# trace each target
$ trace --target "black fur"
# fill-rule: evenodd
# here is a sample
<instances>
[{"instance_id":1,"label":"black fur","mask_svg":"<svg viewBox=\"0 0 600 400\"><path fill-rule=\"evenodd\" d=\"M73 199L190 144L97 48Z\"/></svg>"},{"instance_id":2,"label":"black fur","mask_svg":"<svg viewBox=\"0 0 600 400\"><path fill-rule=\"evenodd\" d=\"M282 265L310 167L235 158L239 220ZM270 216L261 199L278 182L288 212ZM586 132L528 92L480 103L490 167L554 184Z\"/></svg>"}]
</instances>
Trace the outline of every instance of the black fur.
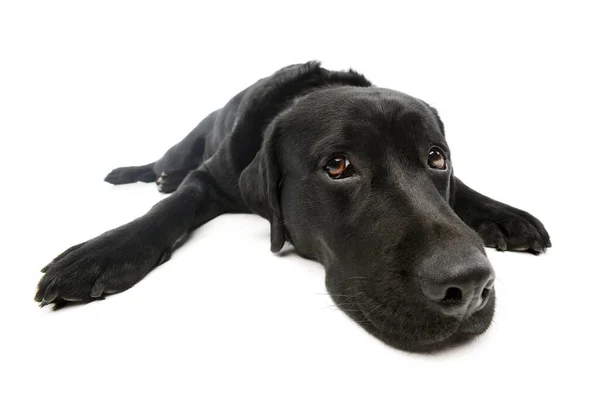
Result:
<instances>
[{"instance_id":1,"label":"black fur","mask_svg":"<svg viewBox=\"0 0 600 400\"><path fill-rule=\"evenodd\" d=\"M168 260L177 243L192 230L223 213L258 213L271 223L271 250L277 253L288 240L302 256L320 261L325 266L327 289L340 308L372 334L394 347L414 351L438 349L482 333L490 324L494 308L493 273L485 257L483 246L540 253L552 244L541 222L527 213L488 198L467 187L453 175L450 156L446 171L429 168L426 160L432 145L449 154L441 121L436 111L424 102L401 93L376 87L355 71L336 72L323 69L316 61L284 68L239 93L222 108L207 116L184 140L171 148L159 161L143 166L114 169L105 180L115 184L156 181L160 191L173 194L157 204L144 216L65 251L44 268L35 299L42 305L53 304L56 308L75 302L88 302L132 287L156 266ZM478 268L487 274L479 310L459 313L426 298L423 280L464 273L473 276ZM332 155L342 153L352 161L353 176L333 181L322 168Z\"/></svg>"}]
</instances>

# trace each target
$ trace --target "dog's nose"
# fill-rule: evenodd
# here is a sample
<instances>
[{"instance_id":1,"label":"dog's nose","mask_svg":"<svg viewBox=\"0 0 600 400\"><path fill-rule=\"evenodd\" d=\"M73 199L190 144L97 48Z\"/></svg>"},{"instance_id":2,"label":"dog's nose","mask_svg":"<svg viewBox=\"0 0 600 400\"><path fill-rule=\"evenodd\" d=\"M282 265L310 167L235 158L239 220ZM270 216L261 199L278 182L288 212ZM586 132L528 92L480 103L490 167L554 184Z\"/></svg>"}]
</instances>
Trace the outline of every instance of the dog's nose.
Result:
<instances>
[{"instance_id":1,"label":"dog's nose","mask_svg":"<svg viewBox=\"0 0 600 400\"><path fill-rule=\"evenodd\" d=\"M487 258L480 253L476 254L459 262L445 263L439 263L437 268L431 268L418 276L421 290L425 297L433 302L438 310L444 314L459 317L471 314L482 309L486 305L494 284L494 272Z\"/></svg>"}]
</instances>

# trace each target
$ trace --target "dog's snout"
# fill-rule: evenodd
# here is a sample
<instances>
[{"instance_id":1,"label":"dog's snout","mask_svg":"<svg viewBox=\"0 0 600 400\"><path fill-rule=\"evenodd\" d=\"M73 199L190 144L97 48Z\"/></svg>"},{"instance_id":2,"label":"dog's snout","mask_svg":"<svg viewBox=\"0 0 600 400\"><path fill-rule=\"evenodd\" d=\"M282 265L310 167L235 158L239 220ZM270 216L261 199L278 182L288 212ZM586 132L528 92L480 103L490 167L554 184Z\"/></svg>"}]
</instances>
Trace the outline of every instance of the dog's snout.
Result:
<instances>
[{"instance_id":1,"label":"dog's snout","mask_svg":"<svg viewBox=\"0 0 600 400\"><path fill-rule=\"evenodd\" d=\"M443 314L460 317L472 314L480 310L486 305L492 291L494 283L494 272L487 258L480 253L456 262L440 262L425 269L419 276L419 282L423 295L433 303L435 308Z\"/></svg>"}]
</instances>

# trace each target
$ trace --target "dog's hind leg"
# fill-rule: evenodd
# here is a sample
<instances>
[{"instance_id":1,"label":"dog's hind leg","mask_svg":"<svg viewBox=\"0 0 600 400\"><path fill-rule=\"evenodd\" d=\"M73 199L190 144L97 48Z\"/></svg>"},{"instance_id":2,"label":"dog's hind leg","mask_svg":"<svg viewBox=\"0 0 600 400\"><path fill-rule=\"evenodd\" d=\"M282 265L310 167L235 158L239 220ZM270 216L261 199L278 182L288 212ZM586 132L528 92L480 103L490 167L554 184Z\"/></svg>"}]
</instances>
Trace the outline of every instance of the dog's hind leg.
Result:
<instances>
[{"instance_id":1,"label":"dog's hind leg","mask_svg":"<svg viewBox=\"0 0 600 400\"><path fill-rule=\"evenodd\" d=\"M151 163L143 166L136 166L116 168L105 177L105 181L116 185L132 183L137 181L149 183L150 182L154 182L157 178L156 174L153 169L154 163Z\"/></svg>"},{"instance_id":2,"label":"dog's hind leg","mask_svg":"<svg viewBox=\"0 0 600 400\"><path fill-rule=\"evenodd\" d=\"M205 158L205 148L206 136L212 131L217 113L212 113L202 121L181 141L172 147L158 160L153 163L142 166L123 167L115 169L106 176L105 181L114 184L123 184L135 182L156 182L159 191L165 193L170 193L176 190L189 172L196 169L201 165Z\"/></svg>"}]
</instances>

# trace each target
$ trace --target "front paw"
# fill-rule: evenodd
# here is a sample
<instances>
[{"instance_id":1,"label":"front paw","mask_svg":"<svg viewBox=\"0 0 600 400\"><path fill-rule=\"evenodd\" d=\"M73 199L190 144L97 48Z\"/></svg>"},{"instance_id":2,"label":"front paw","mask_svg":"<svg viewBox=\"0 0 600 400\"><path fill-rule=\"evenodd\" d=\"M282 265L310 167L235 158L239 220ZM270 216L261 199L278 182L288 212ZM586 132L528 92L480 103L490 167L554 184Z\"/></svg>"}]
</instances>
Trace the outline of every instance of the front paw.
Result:
<instances>
[{"instance_id":1,"label":"front paw","mask_svg":"<svg viewBox=\"0 0 600 400\"><path fill-rule=\"evenodd\" d=\"M35 301L39 302L41 307L52 303L55 310L73 302L89 302L95 300L103 299L105 294L110 294L124 291L136 284L154 267L167 260L170 255L170 250L163 251L140 240L139 236L126 232L115 230L106 233L92 240L73 246L58 256L42 270L44 274L38 285Z\"/></svg>"},{"instance_id":2,"label":"front paw","mask_svg":"<svg viewBox=\"0 0 600 400\"><path fill-rule=\"evenodd\" d=\"M536 218L524 211L505 205L495 205L480 212L474 212L472 225L484 241L485 246L495 248L500 251L524 251L536 254L543 252L548 248L552 246L549 235L542 223Z\"/></svg>"}]
</instances>

